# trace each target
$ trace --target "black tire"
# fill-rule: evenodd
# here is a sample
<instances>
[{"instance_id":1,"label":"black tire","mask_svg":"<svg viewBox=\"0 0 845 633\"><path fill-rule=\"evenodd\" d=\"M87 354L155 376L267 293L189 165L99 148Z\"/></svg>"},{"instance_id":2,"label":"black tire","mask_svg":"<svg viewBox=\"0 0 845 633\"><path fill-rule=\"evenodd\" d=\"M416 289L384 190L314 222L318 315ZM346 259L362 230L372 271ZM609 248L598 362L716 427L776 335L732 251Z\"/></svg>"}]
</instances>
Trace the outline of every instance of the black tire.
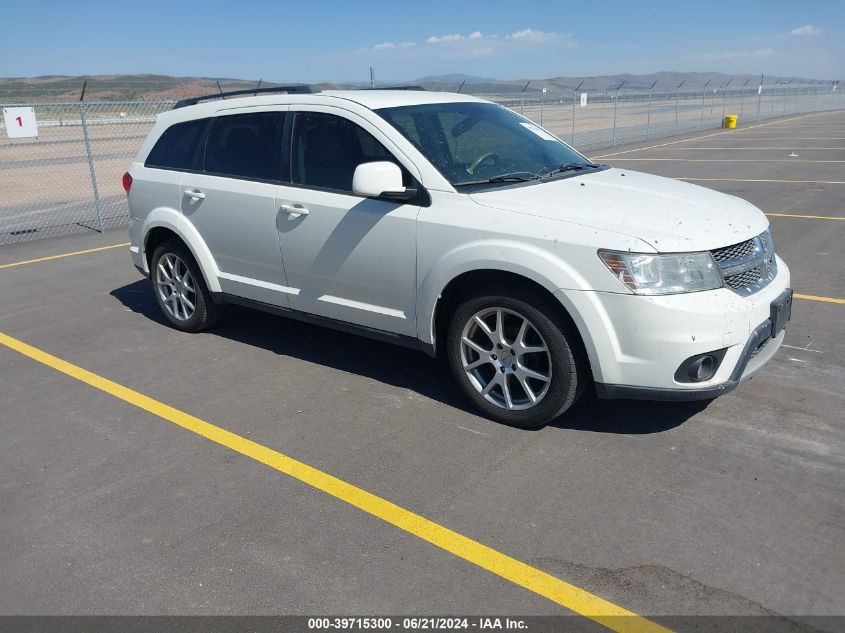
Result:
<instances>
[{"instance_id":1,"label":"black tire","mask_svg":"<svg viewBox=\"0 0 845 633\"><path fill-rule=\"evenodd\" d=\"M577 336L557 303L538 292L516 286L478 291L461 299L452 313L446 335L447 362L455 380L464 394L473 405L488 417L511 426L528 429L542 427L558 417L571 407L583 391L589 379L586 361ZM462 338L465 327L476 314L499 308L526 318L545 342L548 352L544 361L550 370L550 381L543 395L530 408L511 410L489 401L472 382L463 365L462 352ZM517 386L526 397L528 392Z\"/></svg>"},{"instance_id":2,"label":"black tire","mask_svg":"<svg viewBox=\"0 0 845 633\"><path fill-rule=\"evenodd\" d=\"M203 275L190 250L179 239L171 239L163 242L155 249L151 261L151 273L150 277L153 284L153 290L156 301L163 315L174 328L186 332L197 332L208 329L217 323L223 314L223 306L215 303L205 282ZM174 256L183 262L185 266L190 273L194 290L192 294L194 309L189 318L177 318L168 307L157 282L157 273L159 265L166 256Z\"/></svg>"}]
</instances>

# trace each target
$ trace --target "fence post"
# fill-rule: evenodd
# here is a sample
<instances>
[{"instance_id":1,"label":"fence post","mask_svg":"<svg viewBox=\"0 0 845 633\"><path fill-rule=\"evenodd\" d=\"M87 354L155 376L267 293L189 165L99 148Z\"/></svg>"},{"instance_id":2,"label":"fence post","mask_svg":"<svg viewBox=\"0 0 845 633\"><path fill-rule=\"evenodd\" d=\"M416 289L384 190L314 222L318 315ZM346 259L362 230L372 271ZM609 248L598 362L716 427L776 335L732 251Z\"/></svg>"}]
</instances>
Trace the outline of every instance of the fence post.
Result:
<instances>
[{"instance_id":1,"label":"fence post","mask_svg":"<svg viewBox=\"0 0 845 633\"><path fill-rule=\"evenodd\" d=\"M759 121L760 115L761 104L762 94L763 81L763 77L761 74L761 81L758 87L758 95L757 114L754 122Z\"/></svg>"},{"instance_id":2,"label":"fence post","mask_svg":"<svg viewBox=\"0 0 845 633\"><path fill-rule=\"evenodd\" d=\"M679 97L679 87L677 87L676 90L675 114L675 136L677 136L679 127L678 117Z\"/></svg>"},{"instance_id":3,"label":"fence post","mask_svg":"<svg viewBox=\"0 0 845 633\"><path fill-rule=\"evenodd\" d=\"M647 117L647 121L646 140L649 140L650 134L650 124L652 101L652 90L650 87L648 97Z\"/></svg>"},{"instance_id":4,"label":"fence post","mask_svg":"<svg viewBox=\"0 0 845 633\"><path fill-rule=\"evenodd\" d=\"M613 124L612 139L612 146L615 146L616 142L617 113L618 107L619 95L619 91L617 88L614 98Z\"/></svg>"},{"instance_id":5,"label":"fence post","mask_svg":"<svg viewBox=\"0 0 845 633\"><path fill-rule=\"evenodd\" d=\"M576 103L575 103L577 94L584 82L585 81L581 81L573 90L572 117L571 143L574 147L575 142L576 122Z\"/></svg>"},{"instance_id":6,"label":"fence post","mask_svg":"<svg viewBox=\"0 0 845 633\"><path fill-rule=\"evenodd\" d=\"M79 105L80 117L89 169L94 197L95 206L97 217L98 232L103 232L103 223L101 205L93 159L86 117L85 110L85 103L80 101Z\"/></svg>"},{"instance_id":7,"label":"fence post","mask_svg":"<svg viewBox=\"0 0 845 633\"><path fill-rule=\"evenodd\" d=\"M541 95L540 114L540 126L544 125L543 124L544 104L544 99L546 91L546 88L543 88L542 91Z\"/></svg>"}]
</instances>

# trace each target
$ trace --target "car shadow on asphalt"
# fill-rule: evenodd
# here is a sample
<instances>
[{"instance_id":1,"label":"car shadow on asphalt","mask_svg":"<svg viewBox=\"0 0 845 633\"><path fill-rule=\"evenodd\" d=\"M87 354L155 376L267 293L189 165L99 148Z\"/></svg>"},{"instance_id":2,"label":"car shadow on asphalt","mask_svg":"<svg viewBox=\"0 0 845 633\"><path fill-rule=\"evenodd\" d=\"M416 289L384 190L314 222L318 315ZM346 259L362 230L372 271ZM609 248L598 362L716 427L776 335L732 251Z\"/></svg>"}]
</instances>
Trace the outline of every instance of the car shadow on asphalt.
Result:
<instances>
[{"instance_id":1,"label":"car shadow on asphalt","mask_svg":"<svg viewBox=\"0 0 845 633\"><path fill-rule=\"evenodd\" d=\"M421 395L472 415L478 415L454 384L445 364L421 352L238 306L229 306L224 319L208 333L285 356L359 375L387 384L413 391ZM706 403L659 403L639 401L607 401L596 398L592 390L588 390L571 410L550 424L551 428L618 434L649 434L662 432L679 426L706 407ZM131 310L165 327L170 327L156 304L149 280L139 280L125 286L112 290L110 294ZM284 333L280 335L280 323L284 323Z\"/></svg>"}]
</instances>

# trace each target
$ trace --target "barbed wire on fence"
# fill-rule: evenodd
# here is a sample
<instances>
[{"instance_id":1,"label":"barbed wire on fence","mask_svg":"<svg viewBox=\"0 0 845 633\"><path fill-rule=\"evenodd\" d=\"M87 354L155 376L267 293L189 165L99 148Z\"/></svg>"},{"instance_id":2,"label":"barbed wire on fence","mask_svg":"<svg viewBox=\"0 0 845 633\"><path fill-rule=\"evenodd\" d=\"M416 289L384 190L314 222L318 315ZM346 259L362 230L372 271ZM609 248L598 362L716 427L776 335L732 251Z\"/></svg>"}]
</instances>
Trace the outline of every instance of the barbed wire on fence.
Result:
<instances>
[{"instance_id":1,"label":"barbed wire on fence","mask_svg":"<svg viewBox=\"0 0 845 633\"><path fill-rule=\"evenodd\" d=\"M129 223L129 215L121 179L159 113L172 109L174 100L160 100L1 104L5 107L33 107L38 124L39 137L0 141L0 246L83 231L100 231ZM576 92L487 94L482 97L518 112L583 151L721 127L725 114L736 115L745 123L794 114L845 108L842 93L829 84L730 88L593 90ZM0 120L0 139L5 136L4 124Z\"/></svg>"}]
</instances>

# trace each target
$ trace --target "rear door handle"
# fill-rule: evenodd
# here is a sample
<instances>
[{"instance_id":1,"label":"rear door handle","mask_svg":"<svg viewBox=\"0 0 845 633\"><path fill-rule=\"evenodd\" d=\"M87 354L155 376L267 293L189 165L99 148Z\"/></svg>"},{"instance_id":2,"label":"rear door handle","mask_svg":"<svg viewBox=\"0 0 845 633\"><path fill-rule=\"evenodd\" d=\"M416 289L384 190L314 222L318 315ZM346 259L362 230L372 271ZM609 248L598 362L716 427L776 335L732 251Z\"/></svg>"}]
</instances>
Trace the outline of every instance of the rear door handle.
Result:
<instances>
[{"instance_id":1,"label":"rear door handle","mask_svg":"<svg viewBox=\"0 0 845 633\"><path fill-rule=\"evenodd\" d=\"M190 198L195 200L200 199L205 199L205 195L202 191L194 189L196 190L187 190L184 192L186 196L189 196Z\"/></svg>"},{"instance_id":2,"label":"rear door handle","mask_svg":"<svg viewBox=\"0 0 845 633\"><path fill-rule=\"evenodd\" d=\"M283 204L280 208L282 212L283 212L291 216L309 215L309 209L301 205L295 204Z\"/></svg>"}]
</instances>

